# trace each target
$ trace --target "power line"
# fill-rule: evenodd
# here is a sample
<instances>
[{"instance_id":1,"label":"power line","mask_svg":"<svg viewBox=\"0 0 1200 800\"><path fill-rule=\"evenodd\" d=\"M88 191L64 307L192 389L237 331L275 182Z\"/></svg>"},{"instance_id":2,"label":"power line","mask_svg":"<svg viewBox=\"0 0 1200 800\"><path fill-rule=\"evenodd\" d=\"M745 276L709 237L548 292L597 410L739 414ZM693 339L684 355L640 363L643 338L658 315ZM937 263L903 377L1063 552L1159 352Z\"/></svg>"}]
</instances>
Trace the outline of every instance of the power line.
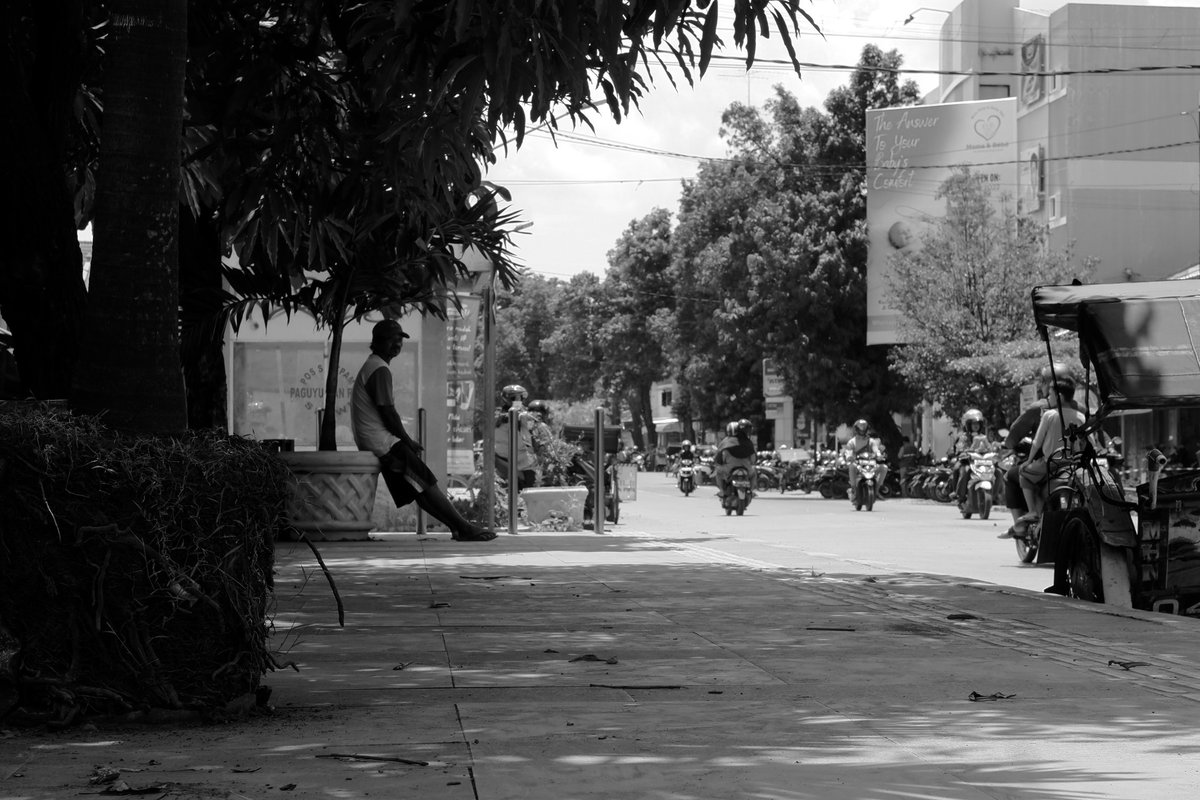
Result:
<instances>
[{"instance_id":1,"label":"power line","mask_svg":"<svg viewBox=\"0 0 1200 800\"><path fill-rule=\"evenodd\" d=\"M1105 67L1073 70L1029 71L956 70L930 69L912 69L901 67L872 66L840 64L823 64L812 62L798 62L798 66L805 69L821 69L843 71L868 71L898 74L912 74L993 77L1023 77L1036 76L1040 77L1094 75L1131 75L1176 70L1187 72L1200 70L1200 64L1158 65L1144 65L1129 67ZM792 62L781 59L756 59L755 64L764 63L792 68ZM715 54L711 57L714 62L740 60L735 56Z\"/></svg>"}]
</instances>

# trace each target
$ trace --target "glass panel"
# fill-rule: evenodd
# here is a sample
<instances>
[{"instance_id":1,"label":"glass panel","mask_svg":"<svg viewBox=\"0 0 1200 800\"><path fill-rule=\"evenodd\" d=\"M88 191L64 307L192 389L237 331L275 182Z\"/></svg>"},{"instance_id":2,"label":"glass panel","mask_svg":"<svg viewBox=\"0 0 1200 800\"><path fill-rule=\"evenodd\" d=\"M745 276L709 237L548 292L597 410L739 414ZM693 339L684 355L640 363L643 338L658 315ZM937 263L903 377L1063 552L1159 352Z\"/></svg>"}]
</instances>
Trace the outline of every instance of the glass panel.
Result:
<instances>
[{"instance_id":1,"label":"glass panel","mask_svg":"<svg viewBox=\"0 0 1200 800\"><path fill-rule=\"evenodd\" d=\"M317 445L317 411L324 408L326 365L324 342L252 343L234 342L231 384L233 433L259 439L285 438L294 440L298 449L314 449ZM355 449L350 423L350 399L354 378L369 354L367 342L348 342L343 345L338 386L337 419L337 442L339 449ZM391 363L396 407L410 433L416 436L417 382L417 346L406 347Z\"/></svg>"}]
</instances>

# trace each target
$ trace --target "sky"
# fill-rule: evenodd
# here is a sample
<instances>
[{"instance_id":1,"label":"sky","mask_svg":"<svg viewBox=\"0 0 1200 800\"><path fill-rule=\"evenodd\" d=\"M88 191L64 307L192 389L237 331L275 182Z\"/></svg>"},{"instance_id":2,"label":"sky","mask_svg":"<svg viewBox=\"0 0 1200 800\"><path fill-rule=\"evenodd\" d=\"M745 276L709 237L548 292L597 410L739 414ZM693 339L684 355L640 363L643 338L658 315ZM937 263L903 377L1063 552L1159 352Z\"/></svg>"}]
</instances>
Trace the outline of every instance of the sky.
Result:
<instances>
[{"instance_id":1,"label":"sky","mask_svg":"<svg viewBox=\"0 0 1200 800\"><path fill-rule=\"evenodd\" d=\"M502 154L486 177L512 191L511 209L532 225L514 236L515 254L524 269L548 277L566 279L584 270L602 277L608 268L607 255L630 223L657 208L677 211L681 179L694 178L703 159L726 157L727 150L719 135L721 113L734 101L762 107L780 84L795 96L802 107L821 107L831 90L846 85L865 45L873 43L885 51L895 49L902 55L904 67L915 71L901 77L917 81L923 95L937 86L938 38L949 11L960 3L952 0L805 0L802 7L814 18L823 36L803 22L798 40L794 39L798 60L820 66L803 68L800 77L792 70L778 35L759 42L755 67L746 73L743 53L732 46L732 26L722 23L721 35L727 44L721 55L737 57L737 61L714 62L693 88L677 76L678 88L660 78L630 117L616 125L604 109L590 115L596 131L563 123L557 147L544 132L530 134L519 151ZM1025 0L1020 7L1049 12L1064 4L1055 0ZM1122 5L1188 5L1196 0L1123 0ZM1114 4L1118 0L1090 0L1095 3Z\"/></svg>"}]
</instances>

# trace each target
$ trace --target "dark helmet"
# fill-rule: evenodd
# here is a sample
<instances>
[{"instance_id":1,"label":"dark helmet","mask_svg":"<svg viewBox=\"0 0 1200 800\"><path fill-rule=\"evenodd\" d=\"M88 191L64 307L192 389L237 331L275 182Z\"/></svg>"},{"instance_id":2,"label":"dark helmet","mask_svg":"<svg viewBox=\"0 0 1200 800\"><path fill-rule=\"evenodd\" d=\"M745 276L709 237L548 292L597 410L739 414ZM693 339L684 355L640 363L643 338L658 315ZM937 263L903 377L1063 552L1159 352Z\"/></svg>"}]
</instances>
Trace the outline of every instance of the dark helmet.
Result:
<instances>
[{"instance_id":1,"label":"dark helmet","mask_svg":"<svg viewBox=\"0 0 1200 800\"><path fill-rule=\"evenodd\" d=\"M545 400L536 400L530 401L527 406L528 410L539 415L544 420L550 416L550 408Z\"/></svg>"},{"instance_id":2,"label":"dark helmet","mask_svg":"<svg viewBox=\"0 0 1200 800\"><path fill-rule=\"evenodd\" d=\"M963 414L961 421L961 426L966 432L971 432L972 428L970 423L975 423L974 429L978 431L983 431L985 427L985 419L983 413L977 409L970 409Z\"/></svg>"},{"instance_id":3,"label":"dark helmet","mask_svg":"<svg viewBox=\"0 0 1200 800\"><path fill-rule=\"evenodd\" d=\"M527 390L522 386L518 384L511 384L503 387L501 391L502 398L506 404L511 404L519 401L524 402L528 396Z\"/></svg>"},{"instance_id":4,"label":"dark helmet","mask_svg":"<svg viewBox=\"0 0 1200 800\"><path fill-rule=\"evenodd\" d=\"M869 431L869 423L864 419L860 418L853 423L853 429L856 434L866 436Z\"/></svg>"},{"instance_id":5,"label":"dark helmet","mask_svg":"<svg viewBox=\"0 0 1200 800\"><path fill-rule=\"evenodd\" d=\"M742 418L735 423L735 435L740 434L748 434L752 431L753 427L751 423L748 419Z\"/></svg>"}]
</instances>

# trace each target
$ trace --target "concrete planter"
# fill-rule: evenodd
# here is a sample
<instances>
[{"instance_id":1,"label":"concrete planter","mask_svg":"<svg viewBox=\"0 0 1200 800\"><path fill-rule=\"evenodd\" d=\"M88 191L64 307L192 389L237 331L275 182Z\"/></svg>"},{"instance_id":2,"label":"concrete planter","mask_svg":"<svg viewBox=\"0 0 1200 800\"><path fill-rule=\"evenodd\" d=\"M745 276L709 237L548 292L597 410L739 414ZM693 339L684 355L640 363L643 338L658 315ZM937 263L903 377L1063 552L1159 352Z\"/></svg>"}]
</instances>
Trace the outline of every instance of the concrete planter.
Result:
<instances>
[{"instance_id":1,"label":"concrete planter","mask_svg":"<svg viewBox=\"0 0 1200 800\"><path fill-rule=\"evenodd\" d=\"M320 541L367 540L373 526L372 517L380 468L379 460L373 453L356 451L280 452L279 457L287 464L295 479L287 513L292 525L310 539Z\"/></svg>"},{"instance_id":2,"label":"concrete planter","mask_svg":"<svg viewBox=\"0 0 1200 800\"><path fill-rule=\"evenodd\" d=\"M566 487L549 487L524 489L521 493L521 497L524 502L528 521L536 524L546 522L553 512L559 512L568 517L574 526L582 530L584 505L588 492L587 488L582 486L570 486Z\"/></svg>"}]
</instances>

